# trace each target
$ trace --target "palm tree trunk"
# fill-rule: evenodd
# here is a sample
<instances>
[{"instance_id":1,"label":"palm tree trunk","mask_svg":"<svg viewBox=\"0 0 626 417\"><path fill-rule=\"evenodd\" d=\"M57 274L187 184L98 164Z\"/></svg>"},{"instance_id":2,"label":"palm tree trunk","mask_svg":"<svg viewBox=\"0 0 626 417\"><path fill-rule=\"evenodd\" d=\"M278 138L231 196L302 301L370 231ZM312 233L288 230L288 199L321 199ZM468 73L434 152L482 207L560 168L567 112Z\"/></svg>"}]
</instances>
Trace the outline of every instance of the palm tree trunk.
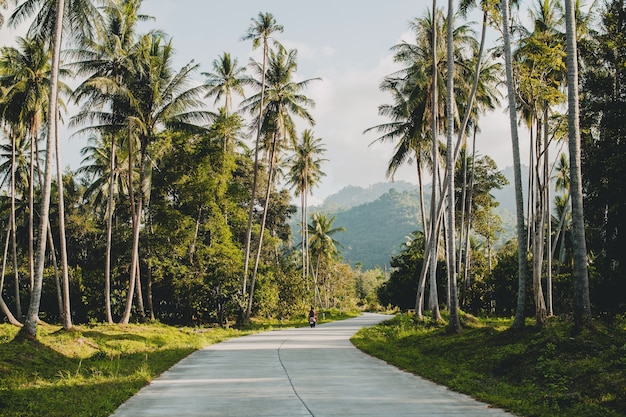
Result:
<instances>
[{"instance_id":1,"label":"palm tree trunk","mask_svg":"<svg viewBox=\"0 0 626 417\"><path fill-rule=\"evenodd\" d=\"M570 172L572 208L572 223L574 266L573 270L574 282L574 297L573 308L575 328L578 330L586 326L590 327L592 323L588 276L587 254L584 223L583 197L582 188L579 114L578 71L575 7L575 2L571 0L565 0L566 19L567 62L568 74L568 139L570 163Z\"/></svg>"},{"instance_id":2,"label":"palm tree trunk","mask_svg":"<svg viewBox=\"0 0 626 417\"><path fill-rule=\"evenodd\" d=\"M518 235L518 294L516 311L512 328L522 328L525 324L525 316L524 311L526 294L525 290L527 278L526 249L526 237L524 223L524 204L523 199L519 142L517 123L515 97L515 91L513 75L511 45L509 29L510 21L510 9L509 0L501 0L500 7L502 15L502 28L504 44L506 76L509 114L513 154L514 170L514 179L516 199L517 237Z\"/></svg>"},{"instance_id":3,"label":"palm tree trunk","mask_svg":"<svg viewBox=\"0 0 626 417\"><path fill-rule=\"evenodd\" d=\"M17 254L16 229L15 206L15 189L16 151L16 146L15 142L16 140L15 134L12 134L12 151L11 174L11 211L10 215L11 231L11 235L12 257L14 274L15 288L16 314L19 321L23 321L20 292L19 272Z\"/></svg>"},{"instance_id":4,"label":"palm tree trunk","mask_svg":"<svg viewBox=\"0 0 626 417\"><path fill-rule=\"evenodd\" d=\"M246 313L246 320L249 320L251 315L256 278L262 250L263 237L265 229L267 217L267 213L269 206L270 197L273 181L276 148L277 144L277 134L274 133L269 157L270 159L266 194L265 198L264 209L262 216L261 227L258 246L252 275L250 285L250 292L248 301L248 305Z\"/></svg>"},{"instance_id":5,"label":"palm tree trunk","mask_svg":"<svg viewBox=\"0 0 626 417\"><path fill-rule=\"evenodd\" d=\"M56 158L58 197L58 207L59 235L61 258L62 270L63 306L64 306L62 318L63 327L66 331L72 328L69 281L68 261L65 226L64 192L61 159L61 153L59 137L59 121L58 112L54 115L50 117L55 117L55 135L54 135L56 151Z\"/></svg>"},{"instance_id":6,"label":"palm tree trunk","mask_svg":"<svg viewBox=\"0 0 626 417\"><path fill-rule=\"evenodd\" d=\"M14 325L21 326L23 325L14 317L9 308L4 301L2 295L5 274L6 266L6 261L8 254L9 243L11 234L11 225L7 229L7 235L5 241L4 253L3 260L2 269L0 277L0 309L6 316L9 322Z\"/></svg>"},{"instance_id":7,"label":"palm tree trunk","mask_svg":"<svg viewBox=\"0 0 626 417\"><path fill-rule=\"evenodd\" d=\"M113 214L114 192L116 177L116 147L115 138L112 136L111 141L110 165L109 192L107 204L106 238L105 272L105 308L106 320L109 324L113 323L111 307L111 263L112 241Z\"/></svg>"},{"instance_id":8,"label":"palm tree trunk","mask_svg":"<svg viewBox=\"0 0 626 417\"><path fill-rule=\"evenodd\" d=\"M131 206L131 214L133 231L132 236L132 248L131 263L129 271L129 282L125 309L119 324L129 324L136 284L136 274L138 262L138 255L139 235L140 229L139 225L140 215L142 208L142 197L141 182L142 178L140 178L139 196L136 203L135 201L134 188L132 179L134 170L134 159L132 141L133 143L132 127L129 126L128 144L129 148L129 198ZM140 160L140 165L143 163L143 156ZM144 170L140 167L140 173Z\"/></svg>"},{"instance_id":9,"label":"palm tree trunk","mask_svg":"<svg viewBox=\"0 0 626 417\"><path fill-rule=\"evenodd\" d=\"M247 283L251 246L252 222L257 189L259 162L259 145L261 133L262 121L262 115L264 103L266 69L268 49L267 40L265 40L263 47L262 79L261 84L261 94L259 108L257 131L255 143L255 148L253 174L253 180L248 218L246 244L244 264L244 274L242 286L242 295L245 296L247 292Z\"/></svg>"},{"instance_id":10,"label":"palm tree trunk","mask_svg":"<svg viewBox=\"0 0 626 417\"><path fill-rule=\"evenodd\" d=\"M54 142L56 121L54 116L57 112L58 98L58 81L63 18L64 12L64 0L57 0L52 59L50 87L48 135L47 136L45 180L42 186L42 201L40 214L41 218L39 232L39 236L46 236L48 227L52 176L52 157L54 149ZM38 321L44 270L46 246L47 240L40 237L36 261L36 272L33 289L31 294L28 312L24 325L19 334L28 338L36 338L36 325Z\"/></svg>"}]
</instances>

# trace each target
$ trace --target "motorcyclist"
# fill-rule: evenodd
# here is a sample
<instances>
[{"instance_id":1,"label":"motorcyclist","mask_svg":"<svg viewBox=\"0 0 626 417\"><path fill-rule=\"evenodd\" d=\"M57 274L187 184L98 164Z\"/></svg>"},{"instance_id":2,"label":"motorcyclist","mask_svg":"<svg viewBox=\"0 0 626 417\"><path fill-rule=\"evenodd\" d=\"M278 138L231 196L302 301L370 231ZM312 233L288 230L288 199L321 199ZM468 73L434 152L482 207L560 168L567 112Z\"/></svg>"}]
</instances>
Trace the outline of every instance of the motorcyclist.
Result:
<instances>
[{"instance_id":1,"label":"motorcyclist","mask_svg":"<svg viewBox=\"0 0 626 417\"><path fill-rule=\"evenodd\" d=\"M318 320L318 316L313 306L312 305L308 315L309 319L309 324L310 322L311 327L315 326Z\"/></svg>"}]
</instances>

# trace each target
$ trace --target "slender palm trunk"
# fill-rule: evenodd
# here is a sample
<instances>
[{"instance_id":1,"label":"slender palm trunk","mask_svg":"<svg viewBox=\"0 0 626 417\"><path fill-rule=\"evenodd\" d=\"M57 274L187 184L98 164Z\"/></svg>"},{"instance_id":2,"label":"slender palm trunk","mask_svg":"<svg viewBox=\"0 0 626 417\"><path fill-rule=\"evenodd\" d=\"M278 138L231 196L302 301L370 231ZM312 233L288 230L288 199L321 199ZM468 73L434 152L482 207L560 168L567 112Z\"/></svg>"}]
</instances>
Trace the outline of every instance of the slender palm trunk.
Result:
<instances>
[{"instance_id":1,"label":"slender palm trunk","mask_svg":"<svg viewBox=\"0 0 626 417\"><path fill-rule=\"evenodd\" d=\"M11 231L11 236L12 256L15 287L16 315L18 320L22 322L23 318L21 303L20 290L19 274L17 254L16 229L15 206L15 181L16 159L16 138L15 134L12 134L12 146L11 179L11 211L10 215Z\"/></svg>"},{"instance_id":2,"label":"slender palm trunk","mask_svg":"<svg viewBox=\"0 0 626 417\"><path fill-rule=\"evenodd\" d=\"M502 28L504 44L505 60L509 114L513 154L514 170L514 178L516 198L516 210L518 245L518 271L519 275L518 284L518 294L516 312L512 327L517 328L522 328L525 324L525 317L524 312L526 293L527 270L526 255L526 237L524 223L524 204L523 200L519 142L517 124L514 81L513 76L511 44L509 29L510 19L510 9L509 0L501 0Z\"/></svg>"},{"instance_id":3,"label":"slender palm trunk","mask_svg":"<svg viewBox=\"0 0 626 417\"><path fill-rule=\"evenodd\" d=\"M105 311L107 323L113 323L111 307L111 263L112 241L113 214L114 202L114 190L116 178L116 171L115 167L116 163L116 147L115 138L112 137L110 160L110 165L109 192L107 204L106 237L105 273L104 281L105 287Z\"/></svg>"},{"instance_id":4,"label":"slender palm trunk","mask_svg":"<svg viewBox=\"0 0 626 417\"><path fill-rule=\"evenodd\" d=\"M42 201L40 214L41 218L39 232L40 237L46 236L48 228L52 174L52 157L54 149L54 140L56 129L56 121L54 116L57 112L58 100L58 81L63 18L64 12L64 0L57 0L52 55L51 77L50 84L49 117L46 154L45 181L42 185ZM38 241L38 248L36 262L36 272L33 289L31 296L26 320L20 334L29 338L36 338L36 327L38 319L43 280L46 246L47 240L41 237Z\"/></svg>"},{"instance_id":5,"label":"slender palm trunk","mask_svg":"<svg viewBox=\"0 0 626 417\"><path fill-rule=\"evenodd\" d=\"M585 237L581 166L581 156L579 114L578 71L575 7L575 2L571 0L565 0L566 18L567 61L568 75L568 139L570 162L570 172L572 208L572 223L574 266L573 270L574 282L574 298L573 309L575 326L578 330L583 327L592 325L591 309L589 288L586 241Z\"/></svg>"},{"instance_id":6,"label":"slender palm trunk","mask_svg":"<svg viewBox=\"0 0 626 417\"><path fill-rule=\"evenodd\" d=\"M61 252L63 300L63 311L62 320L64 329L68 330L72 328L69 281L68 260L65 227L65 217L64 194L61 159L61 153L59 137L59 123L58 112L54 115L50 117L55 117L55 134L56 160L58 191L58 210L60 253Z\"/></svg>"},{"instance_id":7,"label":"slender palm trunk","mask_svg":"<svg viewBox=\"0 0 626 417\"><path fill-rule=\"evenodd\" d=\"M250 291L246 315L246 320L250 319L253 302L254 291L262 249L264 231L266 226L267 214L269 207L270 196L273 183L274 171L277 143L277 134L274 132L269 159L269 168L266 193L263 212L262 216L261 227L258 245L253 271L250 284Z\"/></svg>"},{"instance_id":8,"label":"slender palm trunk","mask_svg":"<svg viewBox=\"0 0 626 417\"><path fill-rule=\"evenodd\" d=\"M7 233L5 241L3 261L2 265L2 269L0 277L0 309L6 316L9 322L14 325L23 326L15 317L12 313L9 308L4 301L2 296L6 266L6 261L8 254L9 245L11 234L11 224L7 228Z\"/></svg>"},{"instance_id":9,"label":"slender palm trunk","mask_svg":"<svg viewBox=\"0 0 626 417\"><path fill-rule=\"evenodd\" d=\"M255 148L253 174L253 181L249 208L247 230L245 255L244 264L244 273L242 285L242 295L245 296L247 292L247 284L251 246L252 230L252 223L258 183L259 155L262 121L262 116L264 104L265 86L265 80L268 50L267 39L264 42L261 89L261 93L258 118L257 131L255 143Z\"/></svg>"}]
</instances>

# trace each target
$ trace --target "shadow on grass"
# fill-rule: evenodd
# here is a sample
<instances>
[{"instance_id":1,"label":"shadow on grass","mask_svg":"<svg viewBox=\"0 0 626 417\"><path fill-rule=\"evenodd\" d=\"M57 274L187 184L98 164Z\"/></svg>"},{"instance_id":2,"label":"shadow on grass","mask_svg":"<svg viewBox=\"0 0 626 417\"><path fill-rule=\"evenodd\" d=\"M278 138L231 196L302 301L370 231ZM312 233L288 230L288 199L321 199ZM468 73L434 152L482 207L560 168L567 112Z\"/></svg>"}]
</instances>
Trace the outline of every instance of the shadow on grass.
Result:
<instances>
[{"instance_id":1,"label":"shadow on grass","mask_svg":"<svg viewBox=\"0 0 626 417\"><path fill-rule=\"evenodd\" d=\"M101 417L108 416L120 405L151 380L194 351L192 347L168 349L161 349L108 356L99 351L87 358L75 358L66 356L35 340L15 340L10 342L0 344L0 416L7 417L61 417ZM110 341L127 340L145 342L148 338L123 333L110 335L106 333L94 332L88 336Z\"/></svg>"}]
</instances>

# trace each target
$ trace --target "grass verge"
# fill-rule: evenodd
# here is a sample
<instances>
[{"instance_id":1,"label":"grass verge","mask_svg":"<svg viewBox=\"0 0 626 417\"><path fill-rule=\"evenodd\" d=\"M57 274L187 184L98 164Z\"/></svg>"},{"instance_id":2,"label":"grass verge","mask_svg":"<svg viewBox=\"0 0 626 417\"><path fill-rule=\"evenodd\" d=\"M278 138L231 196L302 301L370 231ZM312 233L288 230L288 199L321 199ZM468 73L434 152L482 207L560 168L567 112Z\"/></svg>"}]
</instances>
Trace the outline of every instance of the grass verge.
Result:
<instances>
[{"instance_id":1,"label":"grass verge","mask_svg":"<svg viewBox=\"0 0 626 417\"><path fill-rule=\"evenodd\" d=\"M19 329L9 324L0 324L0 417L108 417L120 405L151 380L194 351L219 341L263 330L308 325L305 317L295 320L255 320L243 330L212 328L180 328L158 324L125 325L107 324L76 326L70 331L64 331L59 326L39 325L37 341L21 341L13 340ZM326 314L325 322L351 317L357 314L340 314L336 310Z\"/></svg>"},{"instance_id":2,"label":"grass verge","mask_svg":"<svg viewBox=\"0 0 626 417\"><path fill-rule=\"evenodd\" d=\"M405 314L380 325L359 331L352 340L357 347L398 367L521 416L530 417L605 417L626 416L626 321L620 320L609 325L596 322L595 329L573 336L571 324L555 318L550 319L545 329L539 329L530 325L522 330L510 330L511 321L499 319L479 319L463 315L463 332L458 335L447 334L445 326L427 320L422 321Z\"/></svg>"}]
</instances>

